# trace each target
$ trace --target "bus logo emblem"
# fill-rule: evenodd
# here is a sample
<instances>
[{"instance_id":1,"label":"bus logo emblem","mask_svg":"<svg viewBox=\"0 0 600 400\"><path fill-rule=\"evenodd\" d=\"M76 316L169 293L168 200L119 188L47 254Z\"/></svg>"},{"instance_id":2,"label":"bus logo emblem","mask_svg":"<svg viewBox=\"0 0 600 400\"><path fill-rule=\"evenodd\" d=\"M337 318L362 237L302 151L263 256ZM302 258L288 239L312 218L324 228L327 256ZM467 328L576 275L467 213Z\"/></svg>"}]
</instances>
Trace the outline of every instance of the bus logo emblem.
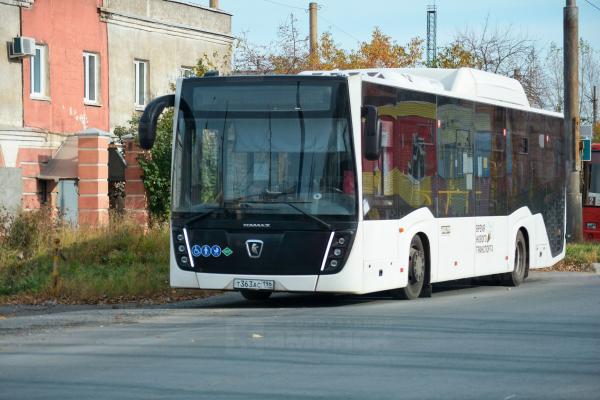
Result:
<instances>
[{"instance_id":1,"label":"bus logo emblem","mask_svg":"<svg viewBox=\"0 0 600 400\"><path fill-rule=\"evenodd\" d=\"M247 240L246 243L246 247L248 255L251 258L259 258L261 255L263 247L263 241L259 240L251 239L253 240Z\"/></svg>"}]
</instances>

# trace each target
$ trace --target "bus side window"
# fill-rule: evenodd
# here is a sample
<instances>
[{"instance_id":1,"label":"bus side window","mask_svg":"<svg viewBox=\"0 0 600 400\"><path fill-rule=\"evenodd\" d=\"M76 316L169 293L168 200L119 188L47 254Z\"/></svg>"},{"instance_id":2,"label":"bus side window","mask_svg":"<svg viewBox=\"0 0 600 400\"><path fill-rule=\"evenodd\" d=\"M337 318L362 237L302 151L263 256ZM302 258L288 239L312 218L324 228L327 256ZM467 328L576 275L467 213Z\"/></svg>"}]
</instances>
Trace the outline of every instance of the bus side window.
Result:
<instances>
[{"instance_id":1,"label":"bus side window","mask_svg":"<svg viewBox=\"0 0 600 400\"><path fill-rule=\"evenodd\" d=\"M434 95L368 83L363 88L363 104L371 104L377 106L382 128L382 149L380 159L376 161L362 160L363 175L363 198L369 210L364 219L398 219L419 208L426 207L433 211L436 199L435 186L436 157L435 146L436 103Z\"/></svg>"},{"instance_id":2,"label":"bus side window","mask_svg":"<svg viewBox=\"0 0 600 400\"><path fill-rule=\"evenodd\" d=\"M476 161L473 156L474 144L473 103L466 101L438 96L438 118L440 122L438 133L438 216L443 217L460 217L473 215L473 192L474 165Z\"/></svg>"},{"instance_id":3,"label":"bus side window","mask_svg":"<svg viewBox=\"0 0 600 400\"><path fill-rule=\"evenodd\" d=\"M475 104L475 156L474 160L475 176L475 215L480 216L506 214L506 159L504 130L505 124L505 108L484 104Z\"/></svg>"}]
</instances>

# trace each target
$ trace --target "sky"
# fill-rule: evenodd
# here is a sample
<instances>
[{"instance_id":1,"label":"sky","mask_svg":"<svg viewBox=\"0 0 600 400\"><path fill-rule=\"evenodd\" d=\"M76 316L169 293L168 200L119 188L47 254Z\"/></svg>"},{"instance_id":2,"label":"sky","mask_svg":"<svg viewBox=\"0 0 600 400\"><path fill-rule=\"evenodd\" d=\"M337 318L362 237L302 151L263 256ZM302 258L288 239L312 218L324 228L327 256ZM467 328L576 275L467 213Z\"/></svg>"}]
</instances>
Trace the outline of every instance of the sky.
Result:
<instances>
[{"instance_id":1,"label":"sky","mask_svg":"<svg viewBox=\"0 0 600 400\"><path fill-rule=\"evenodd\" d=\"M481 29L487 16L491 27L507 28L536 40L541 47L547 48L552 41L562 46L562 24L564 0L361 0L315 0L320 6L318 13L318 32L331 31L336 42L346 49L355 49L359 41L366 41L376 26L400 44L405 44L413 37L426 38L426 6L435 2L438 12L438 47L448 43L456 33L468 27L474 30ZM245 32L248 40L256 44L267 44L275 39L278 25L286 20L292 12L298 20L301 33L308 36L308 0L220 0L219 7L232 14L233 35L238 36ZM578 0L580 36L591 43L592 47L600 52L600 0ZM208 0L194 0L203 5L208 5Z\"/></svg>"}]
</instances>

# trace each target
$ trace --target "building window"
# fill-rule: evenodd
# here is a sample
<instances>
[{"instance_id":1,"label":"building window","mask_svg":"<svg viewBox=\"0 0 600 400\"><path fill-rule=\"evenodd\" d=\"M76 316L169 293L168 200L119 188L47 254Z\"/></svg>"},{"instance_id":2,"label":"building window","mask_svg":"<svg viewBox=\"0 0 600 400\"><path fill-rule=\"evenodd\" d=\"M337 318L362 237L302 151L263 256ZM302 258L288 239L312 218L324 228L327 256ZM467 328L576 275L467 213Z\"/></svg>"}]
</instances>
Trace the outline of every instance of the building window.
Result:
<instances>
[{"instance_id":1,"label":"building window","mask_svg":"<svg viewBox=\"0 0 600 400\"><path fill-rule=\"evenodd\" d=\"M32 98L43 98L47 97L46 83L47 75L47 47L43 45L35 45L35 54L30 61L30 73L31 71L30 92Z\"/></svg>"},{"instance_id":2,"label":"building window","mask_svg":"<svg viewBox=\"0 0 600 400\"><path fill-rule=\"evenodd\" d=\"M180 69L180 77L187 78L196 76L195 75L193 68L191 67L182 66Z\"/></svg>"},{"instance_id":3,"label":"building window","mask_svg":"<svg viewBox=\"0 0 600 400\"><path fill-rule=\"evenodd\" d=\"M135 70L135 107L142 107L146 105L147 81L148 61L134 60Z\"/></svg>"},{"instance_id":4,"label":"building window","mask_svg":"<svg viewBox=\"0 0 600 400\"><path fill-rule=\"evenodd\" d=\"M99 80L99 55L94 53L83 52L84 76L84 102L87 103L98 104Z\"/></svg>"}]
</instances>

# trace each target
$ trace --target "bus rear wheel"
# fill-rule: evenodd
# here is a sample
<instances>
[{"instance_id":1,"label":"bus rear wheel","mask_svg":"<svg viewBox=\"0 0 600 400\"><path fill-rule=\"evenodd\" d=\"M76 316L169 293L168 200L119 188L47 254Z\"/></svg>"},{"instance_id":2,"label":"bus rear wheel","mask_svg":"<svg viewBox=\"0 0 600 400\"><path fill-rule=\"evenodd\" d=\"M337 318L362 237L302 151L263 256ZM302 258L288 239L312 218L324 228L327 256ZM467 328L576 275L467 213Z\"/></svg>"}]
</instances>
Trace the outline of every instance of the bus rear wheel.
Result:
<instances>
[{"instance_id":1,"label":"bus rear wheel","mask_svg":"<svg viewBox=\"0 0 600 400\"><path fill-rule=\"evenodd\" d=\"M408 280L407 286L393 291L394 296L401 299L411 300L419 297L424 286L427 264L426 262L425 251L420 237L417 235L412 238L409 254Z\"/></svg>"},{"instance_id":2,"label":"bus rear wheel","mask_svg":"<svg viewBox=\"0 0 600 400\"><path fill-rule=\"evenodd\" d=\"M515 244L514 265L513 272L505 274L505 280L508 285L516 287L520 285L524 281L527 271L527 247L525 239L522 232L518 231L516 238Z\"/></svg>"},{"instance_id":3,"label":"bus rear wheel","mask_svg":"<svg viewBox=\"0 0 600 400\"><path fill-rule=\"evenodd\" d=\"M253 301L267 300L271 295L272 293L271 291L267 291L245 290L241 290L241 294L245 299Z\"/></svg>"}]
</instances>

